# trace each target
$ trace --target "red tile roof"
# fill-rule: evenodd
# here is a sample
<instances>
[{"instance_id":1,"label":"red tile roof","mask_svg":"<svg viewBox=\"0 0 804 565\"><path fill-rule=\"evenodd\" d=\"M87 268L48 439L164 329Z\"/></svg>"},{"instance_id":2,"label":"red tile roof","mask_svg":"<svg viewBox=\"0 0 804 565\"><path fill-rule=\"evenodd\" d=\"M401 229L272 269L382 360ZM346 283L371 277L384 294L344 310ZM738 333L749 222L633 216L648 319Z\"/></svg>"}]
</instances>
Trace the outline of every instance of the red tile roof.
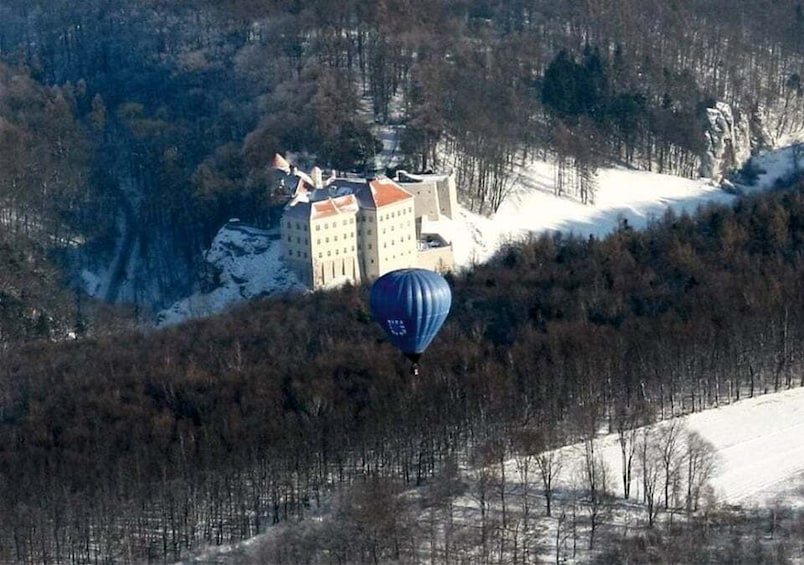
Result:
<instances>
[{"instance_id":1,"label":"red tile roof","mask_svg":"<svg viewBox=\"0 0 804 565\"><path fill-rule=\"evenodd\" d=\"M396 203L414 197L411 193L405 190L393 181L386 178L382 178L369 181L369 184L374 202L377 208Z\"/></svg>"}]
</instances>

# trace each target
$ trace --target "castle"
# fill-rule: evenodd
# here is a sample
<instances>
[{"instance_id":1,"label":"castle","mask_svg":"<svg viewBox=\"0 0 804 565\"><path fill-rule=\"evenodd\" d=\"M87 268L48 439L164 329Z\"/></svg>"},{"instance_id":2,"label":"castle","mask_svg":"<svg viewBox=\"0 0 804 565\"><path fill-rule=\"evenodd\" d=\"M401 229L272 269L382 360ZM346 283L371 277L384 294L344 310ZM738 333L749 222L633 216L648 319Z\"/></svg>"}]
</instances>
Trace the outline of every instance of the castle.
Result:
<instances>
[{"instance_id":1,"label":"castle","mask_svg":"<svg viewBox=\"0 0 804 565\"><path fill-rule=\"evenodd\" d=\"M279 174L279 181L292 195L283 212L281 223L281 239L285 248L284 257L288 264L308 287L315 289L348 281L358 283L372 280L392 270L415 267L445 272L453 269L452 243L441 233L438 225L441 220L452 219L457 210L457 194L453 175L413 175L400 171L394 180L385 177L363 178L350 176L340 177L333 173L324 181L322 170L315 166L308 175L290 164L282 157L276 154L273 167Z\"/></svg>"}]
</instances>

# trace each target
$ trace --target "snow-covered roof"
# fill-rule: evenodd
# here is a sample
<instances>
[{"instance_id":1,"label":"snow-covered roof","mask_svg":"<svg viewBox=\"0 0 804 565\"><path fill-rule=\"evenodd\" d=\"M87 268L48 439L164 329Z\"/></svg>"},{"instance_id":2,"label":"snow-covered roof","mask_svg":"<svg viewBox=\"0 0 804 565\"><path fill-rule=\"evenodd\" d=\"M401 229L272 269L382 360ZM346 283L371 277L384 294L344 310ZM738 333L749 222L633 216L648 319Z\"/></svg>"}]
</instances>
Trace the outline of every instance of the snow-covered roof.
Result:
<instances>
[{"instance_id":1,"label":"snow-covered roof","mask_svg":"<svg viewBox=\"0 0 804 565\"><path fill-rule=\"evenodd\" d=\"M301 180L292 199L286 207L286 214L291 217L315 219L329 215L348 213L356 213L360 208L377 209L409 199L414 199L413 195L392 180L385 177L371 180L336 178L331 180L326 186L316 189Z\"/></svg>"},{"instance_id":2,"label":"snow-covered roof","mask_svg":"<svg viewBox=\"0 0 804 565\"><path fill-rule=\"evenodd\" d=\"M322 188L313 191L310 195L310 200L313 201L323 200L357 193L365 184L365 180L357 180L336 178L332 180Z\"/></svg>"},{"instance_id":3,"label":"snow-covered roof","mask_svg":"<svg viewBox=\"0 0 804 565\"><path fill-rule=\"evenodd\" d=\"M398 170L396 177L397 182L404 183L408 183L431 182L435 181L436 182L445 180L449 178L449 175L445 174L425 173L413 174L403 170Z\"/></svg>"},{"instance_id":4,"label":"snow-covered roof","mask_svg":"<svg viewBox=\"0 0 804 565\"><path fill-rule=\"evenodd\" d=\"M342 214L355 214L358 210L358 205L356 197L352 194L311 203L311 209L310 218L314 220Z\"/></svg>"},{"instance_id":5,"label":"snow-covered roof","mask_svg":"<svg viewBox=\"0 0 804 565\"><path fill-rule=\"evenodd\" d=\"M274 157L273 164L273 168L283 171L290 174L291 167L290 163L283 157L277 153Z\"/></svg>"},{"instance_id":6,"label":"snow-covered roof","mask_svg":"<svg viewBox=\"0 0 804 565\"><path fill-rule=\"evenodd\" d=\"M300 199L295 199L286 206L284 216L287 218L292 218L302 220L317 220L327 217L345 214L355 214L359 209L359 205L357 199L354 194L346 194L335 198L315 199L310 198Z\"/></svg>"},{"instance_id":7,"label":"snow-covered roof","mask_svg":"<svg viewBox=\"0 0 804 565\"><path fill-rule=\"evenodd\" d=\"M314 167L309 175L291 164L280 155L276 153L273 163L274 168L286 173L285 184L291 186L296 183L294 195L286 208L292 209L303 203L318 203L353 195L358 206L362 208L376 209L413 198L412 194L404 189L395 181L385 177L373 179L355 178L340 178L334 174L324 182L321 168ZM401 171L403 176L397 176L411 182L440 180L448 176L430 174L413 176ZM340 210L340 204L332 205L326 204L315 208L311 208L310 217L314 214L313 209L324 209ZM306 215L304 210L299 209L293 215Z\"/></svg>"}]
</instances>

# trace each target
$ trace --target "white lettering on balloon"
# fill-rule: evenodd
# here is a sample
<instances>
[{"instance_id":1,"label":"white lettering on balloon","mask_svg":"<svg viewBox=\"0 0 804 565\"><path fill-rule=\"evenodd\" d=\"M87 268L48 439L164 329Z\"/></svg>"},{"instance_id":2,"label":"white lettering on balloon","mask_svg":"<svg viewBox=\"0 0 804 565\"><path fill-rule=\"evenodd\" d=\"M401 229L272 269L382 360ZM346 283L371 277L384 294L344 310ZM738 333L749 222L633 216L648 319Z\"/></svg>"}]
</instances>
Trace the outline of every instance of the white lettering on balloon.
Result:
<instances>
[{"instance_id":1,"label":"white lettering on balloon","mask_svg":"<svg viewBox=\"0 0 804 565\"><path fill-rule=\"evenodd\" d=\"M407 332L404 321L395 319L387 319L388 328L389 332L395 336L406 336Z\"/></svg>"}]
</instances>

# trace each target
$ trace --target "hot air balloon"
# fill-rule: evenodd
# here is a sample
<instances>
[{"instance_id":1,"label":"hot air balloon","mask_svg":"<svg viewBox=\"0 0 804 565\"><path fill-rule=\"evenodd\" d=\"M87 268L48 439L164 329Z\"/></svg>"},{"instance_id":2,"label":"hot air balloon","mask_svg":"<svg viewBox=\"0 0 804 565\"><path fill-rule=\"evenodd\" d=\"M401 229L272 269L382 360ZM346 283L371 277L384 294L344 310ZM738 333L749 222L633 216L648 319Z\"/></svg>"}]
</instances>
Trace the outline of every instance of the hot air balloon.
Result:
<instances>
[{"instance_id":1,"label":"hot air balloon","mask_svg":"<svg viewBox=\"0 0 804 565\"><path fill-rule=\"evenodd\" d=\"M415 377L418 373L418 362L422 354L432 341L440 329L448 314L452 301L450 287L442 276L430 270L411 268L392 271L378 278L371 287L370 296L370 307L374 318L383 328L392 344L402 351L413 364L412 371Z\"/></svg>"}]
</instances>

